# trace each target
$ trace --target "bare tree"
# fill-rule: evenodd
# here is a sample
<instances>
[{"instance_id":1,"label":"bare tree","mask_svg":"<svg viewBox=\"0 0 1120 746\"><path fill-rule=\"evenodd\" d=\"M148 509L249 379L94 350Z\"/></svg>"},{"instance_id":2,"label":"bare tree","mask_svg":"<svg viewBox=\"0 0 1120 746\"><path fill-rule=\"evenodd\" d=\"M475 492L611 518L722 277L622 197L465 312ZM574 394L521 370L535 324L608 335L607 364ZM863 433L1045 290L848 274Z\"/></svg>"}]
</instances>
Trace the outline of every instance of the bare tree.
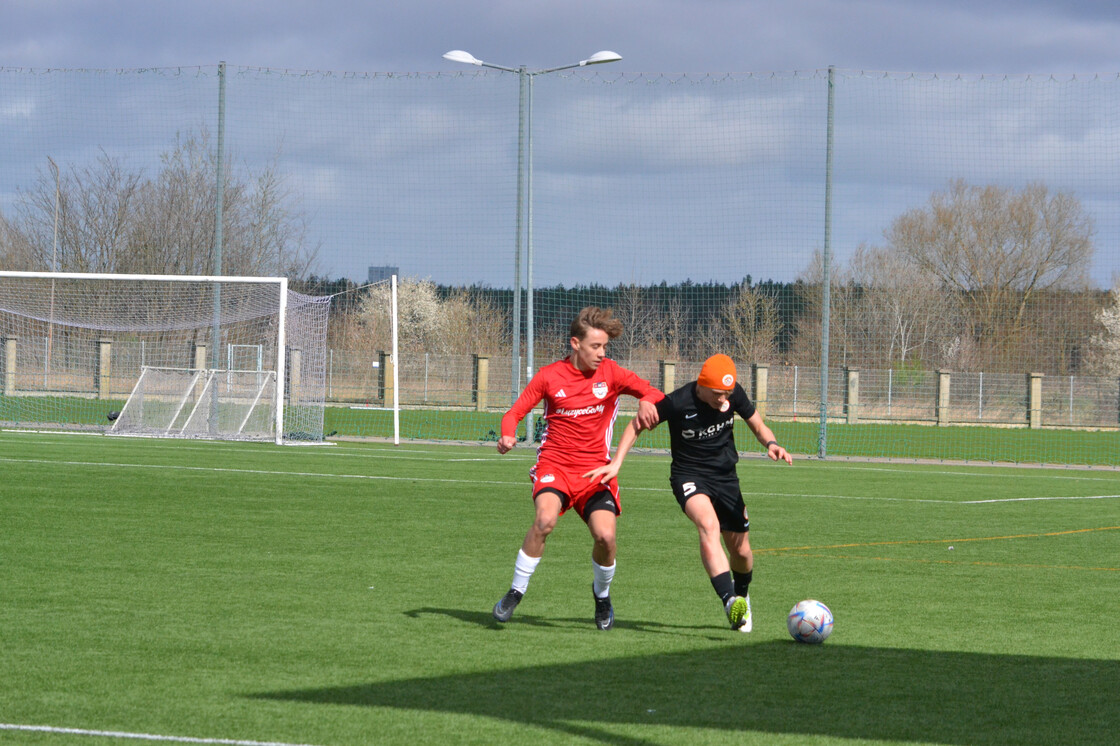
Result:
<instances>
[{"instance_id":1,"label":"bare tree","mask_svg":"<svg viewBox=\"0 0 1120 746\"><path fill-rule=\"evenodd\" d=\"M102 151L91 165L73 165L61 171L58 180L58 268L65 271L188 274L211 274L214 270L217 157L206 130L178 137L172 149L161 156L161 168L153 178L127 167L123 160ZM224 171L222 274L281 275L300 280L312 271L319 247L308 244L306 223L295 194L288 190L278 167L279 154L259 172L231 167ZM55 177L44 168L35 184L20 192L14 216L0 233L0 259L5 265L49 269L54 248Z\"/></svg>"},{"instance_id":2,"label":"bare tree","mask_svg":"<svg viewBox=\"0 0 1120 746\"><path fill-rule=\"evenodd\" d=\"M667 306L659 323L660 332L651 341L651 349L655 358L671 360L680 360L686 352L686 343L691 317L690 310L679 297L673 297L668 302Z\"/></svg>"},{"instance_id":3,"label":"bare tree","mask_svg":"<svg viewBox=\"0 0 1120 746\"><path fill-rule=\"evenodd\" d=\"M722 351L741 363L759 363L776 361L778 349L777 339L780 328L780 319L774 299L743 281L736 293L721 309L718 317L701 333L710 353Z\"/></svg>"},{"instance_id":4,"label":"bare tree","mask_svg":"<svg viewBox=\"0 0 1120 746\"><path fill-rule=\"evenodd\" d=\"M458 355L491 354L504 350L508 352L508 342L509 319L494 301L470 289L456 289L443 303L443 313L446 318L447 339L444 347L449 353Z\"/></svg>"},{"instance_id":5,"label":"bare tree","mask_svg":"<svg viewBox=\"0 0 1120 746\"><path fill-rule=\"evenodd\" d=\"M630 367L636 351L648 346L658 336L660 327L660 315L656 307L645 295L642 287L632 284L619 286L613 310L615 315L623 324L623 332L612 344L612 356L623 362L625 366Z\"/></svg>"},{"instance_id":6,"label":"bare tree","mask_svg":"<svg viewBox=\"0 0 1120 746\"><path fill-rule=\"evenodd\" d=\"M1106 303L1109 294L1096 289L1087 288L1080 290L1050 290L1037 294L1025 312L1023 328L1023 360L1028 361L1030 370L1052 375L1069 375L1086 374L1093 361L1093 337L1100 328L1098 315Z\"/></svg>"},{"instance_id":7,"label":"bare tree","mask_svg":"<svg viewBox=\"0 0 1120 746\"><path fill-rule=\"evenodd\" d=\"M215 165L206 147L205 136L200 137L177 137L175 148L161 157L162 167L158 177L145 185L141 211L133 236L132 250L127 258L129 271L140 272L163 271L186 274L211 274L215 263L214 246L215 206L216 202ZM241 190L228 183L233 192L225 203L236 202L241 198ZM223 271L234 274L236 262L227 262L223 249Z\"/></svg>"},{"instance_id":8,"label":"bare tree","mask_svg":"<svg viewBox=\"0 0 1120 746\"><path fill-rule=\"evenodd\" d=\"M305 277L312 271L317 255L317 247L310 247L307 240L307 222L298 206L294 192L290 189L278 167L280 154L278 152L260 173L255 175L254 187L245 193L244 210L236 213L240 230L236 230L238 258L248 274L262 274L267 271L290 277Z\"/></svg>"},{"instance_id":9,"label":"bare tree","mask_svg":"<svg viewBox=\"0 0 1120 746\"><path fill-rule=\"evenodd\" d=\"M817 250L806 268L802 270L795 284L795 296L802 311L795 322L795 335L788 357L790 363L796 365L820 366L821 362L823 303L822 295L824 271L822 254ZM830 365L836 365L838 357L841 365L851 362L848 358L849 354L854 355L858 352L849 336L846 320L852 316L849 308L852 283L849 271L841 265L833 265L830 269L830 323L829 330L830 350Z\"/></svg>"},{"instance_id":10,"label":"bare tree","mask_svg":"<svg viewBox=\"0 0 1120 746\"><path fill-rule=\"evenodd\" d=\"M1089 366L1090 371L1100 376L1120 376L1120 279L1109 294L1109 303L1096 314L1099 331L1091 338L1091 352Z\"/></svg>"},{"instance_id":11,"label":"bare tree","mask_svg":"<svg viewBox=\"0 0 1120 746\"><path fill-rule=\"evenodd\" d=\"M0 215L0 261L4 269L16 271L33 271L42 267L41 257L36 256L36 247L30 243L25 235L11 225L1 212Z\"/></svg>"},{"instance_id":12,"label":"bare tree","mask_svg":"<svg viewBox=\"0 0 1120 746\"><path fill-rule=\"evenodd\" d=\"M119 262L127 253L130 226L134 224L141 181L140 174L127 171L121 160L101 151L93 164L69 169L61 175L57 184L58 206L58 236L57 265L60 270L86 272L121 272ZM23 264L31 269L50 269L55 251L54 226L56 191L56 180L44 170L31 190L20 190L13 220L8 223L8 237L3 246L5 264Z\"/></svg>"},{"instance_id":13,"label":"bare tree","mask_svg":"<svg viewBox=\"0 0 1120 746\"><path fill-rule=\"evenodd\" d=\"M938 357L939 343L955 331L949 298L937 280L921 271L898 252L880 247L859 246L850 259L851 281L861 291L852 301L859 311L854 314L867 356L860 364L884 367L921 361L931 366L939 365Z\"/></svg>"},{"instance_id":14,"label":"bare tree","mask_svg":"<svg viewBox=\"0 0 1120 746\"><path fill-rule=\"evenodd\" d=\"M1067 193L1052 193L1042 184L1031 184L1020 191L994 186L972 186L960 180L952 182L946 190L932 195L927 206L908 211L895 220L886 233L890 246L953 292L960 305L971 339L987 350L987 364L1004 365L1019 362L1026 312L1037 294L1048 289L1082 289L1087 287L1087 272L1093 254L1093 224L1076 197Z\"/></svg>"}]
</instances>

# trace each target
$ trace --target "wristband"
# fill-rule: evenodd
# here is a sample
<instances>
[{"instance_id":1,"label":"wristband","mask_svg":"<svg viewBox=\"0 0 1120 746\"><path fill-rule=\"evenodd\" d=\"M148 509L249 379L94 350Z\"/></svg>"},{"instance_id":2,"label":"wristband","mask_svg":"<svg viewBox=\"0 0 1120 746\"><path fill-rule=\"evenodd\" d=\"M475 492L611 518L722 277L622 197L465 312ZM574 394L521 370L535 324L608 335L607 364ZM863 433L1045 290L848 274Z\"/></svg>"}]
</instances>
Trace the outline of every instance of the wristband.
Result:
<instances>
[{"instance_id":1,"label":"wristband","mask_svg":"<svg viewBox=\"0 0 1120 746\"><path fill-rule=\"evenodd\" d=\"M771 445L775 446L779 446L778 445L777 441L771 440L765 444L768 449Z\"/></svg>"}]
</instances>

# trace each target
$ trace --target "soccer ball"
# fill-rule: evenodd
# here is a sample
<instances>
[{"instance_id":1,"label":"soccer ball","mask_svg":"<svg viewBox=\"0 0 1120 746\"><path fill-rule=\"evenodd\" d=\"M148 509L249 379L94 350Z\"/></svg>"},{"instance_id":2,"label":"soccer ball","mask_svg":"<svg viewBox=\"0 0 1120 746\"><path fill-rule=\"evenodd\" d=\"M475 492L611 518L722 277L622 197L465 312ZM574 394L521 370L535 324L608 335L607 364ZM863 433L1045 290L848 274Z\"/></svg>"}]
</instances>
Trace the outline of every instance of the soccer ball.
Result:
<instances>
[{"instance_id":1,"label":"soccer ball","mask_svg":"<svg viewBox=\"0 0 1120 746\"><path fill-rule=\"evenodd\" d=\"M834 620L832 612L822 603L816 600L803 600L795 605L791 610L787 618L787 628L791 636L798 642L812 644L819 644L828 638L832 631Z\"/></svg>"}]
</instances>

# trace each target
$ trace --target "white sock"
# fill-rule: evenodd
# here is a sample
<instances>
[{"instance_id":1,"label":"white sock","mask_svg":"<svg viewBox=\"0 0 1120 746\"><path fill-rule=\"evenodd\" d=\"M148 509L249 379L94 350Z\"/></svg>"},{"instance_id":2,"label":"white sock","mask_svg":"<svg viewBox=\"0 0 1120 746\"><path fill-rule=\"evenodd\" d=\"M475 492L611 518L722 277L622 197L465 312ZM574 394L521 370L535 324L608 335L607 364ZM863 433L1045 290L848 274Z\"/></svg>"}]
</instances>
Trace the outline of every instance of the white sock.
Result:
<instances>
[{"instance_id":1,"label":"white sock","mask_svg":"<svg viewBox=\"0 0 1120 746\"><path fill-rule=\"evenodd\" d=\"M594 581L593 585L594 595L599 598L606 598L609 594L609 589L615 573L616 563L606 567L599 565L593 558L592 562L594 577Z\"/></svg>"},{"instance_id":2,"label":"white sock","mask_svg":"<svg viewBox=\"0 0 1120 746\"><path fill-rule=\"evenodd\" d=\"M513 581L511 585L512 589L516 590L522 593L526 592L530 579L534 572L541 558L537 558L531 557L519 549L518 555L516 560Z\"/></svg>"}]
</instances>

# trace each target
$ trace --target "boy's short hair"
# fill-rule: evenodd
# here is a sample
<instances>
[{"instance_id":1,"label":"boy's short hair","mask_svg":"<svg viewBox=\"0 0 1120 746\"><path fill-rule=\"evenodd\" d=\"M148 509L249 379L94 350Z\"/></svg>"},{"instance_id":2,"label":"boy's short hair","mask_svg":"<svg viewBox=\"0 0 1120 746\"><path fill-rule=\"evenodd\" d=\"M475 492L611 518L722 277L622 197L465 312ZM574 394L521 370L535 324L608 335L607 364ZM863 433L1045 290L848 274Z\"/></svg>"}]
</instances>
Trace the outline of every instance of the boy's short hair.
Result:
<instances>
[{"instance_id":1,"label":"boy's short hair","mask_svg":"<svg viewBox=\"0 0 1120 746\"><path fill-rule=\"evenodd\" d=\"M582 340L592 328L604 331L612 339L617 337L623 332L623 323L614 317L612 309L605 309L595 306L588 306L583 308L572 322L570 328L570 336Z\"/></svg>"}]
</instances>

